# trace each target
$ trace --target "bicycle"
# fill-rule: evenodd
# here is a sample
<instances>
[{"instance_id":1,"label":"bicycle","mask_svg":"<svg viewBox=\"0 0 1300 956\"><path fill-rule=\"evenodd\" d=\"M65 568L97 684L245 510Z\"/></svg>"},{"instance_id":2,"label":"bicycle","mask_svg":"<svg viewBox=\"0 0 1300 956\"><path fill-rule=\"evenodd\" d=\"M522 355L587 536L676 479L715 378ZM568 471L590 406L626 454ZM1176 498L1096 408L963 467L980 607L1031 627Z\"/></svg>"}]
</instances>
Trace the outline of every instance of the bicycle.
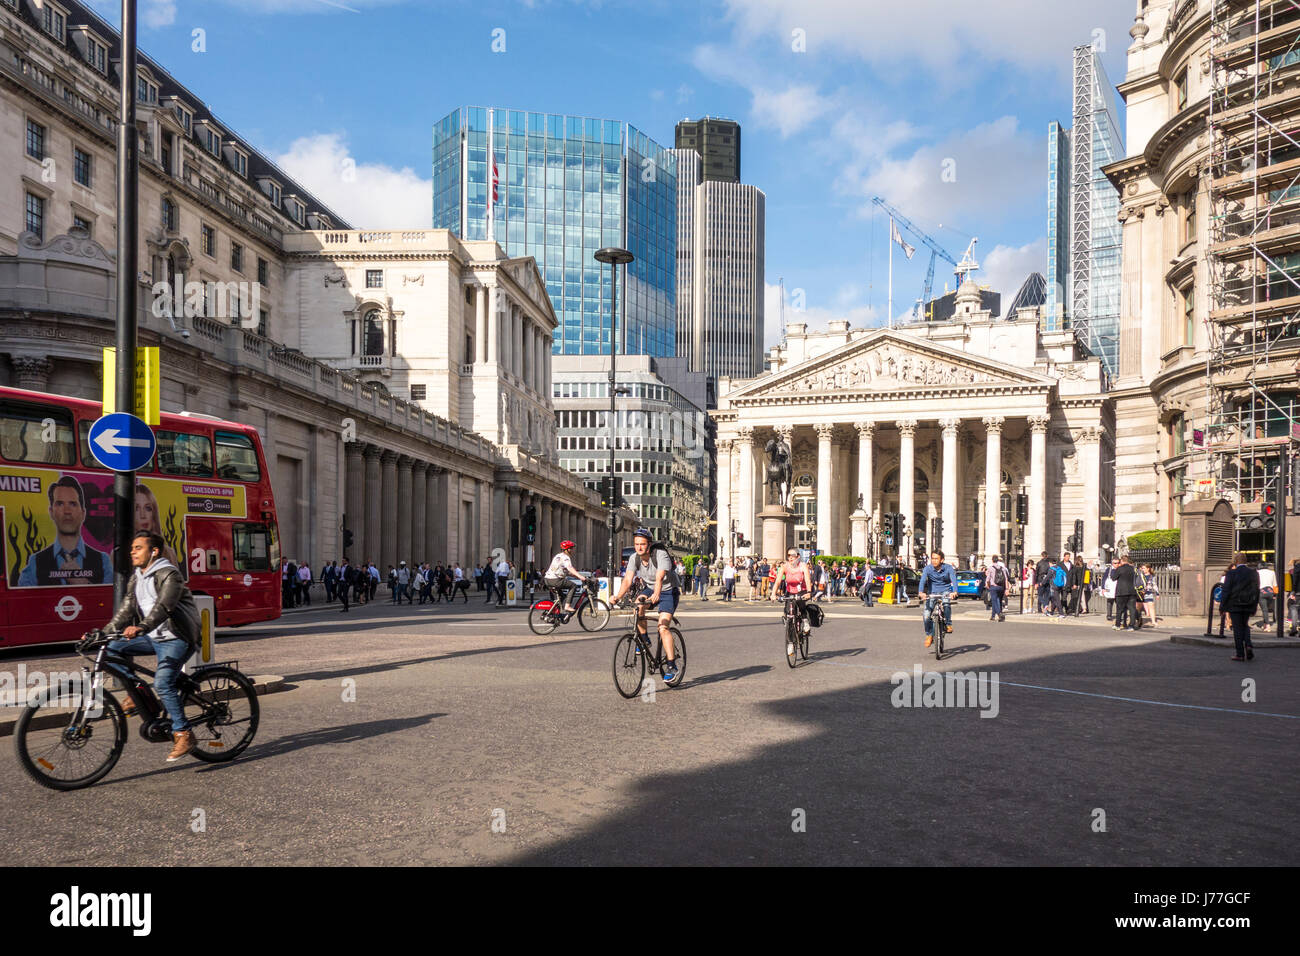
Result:
<instances>
[{"instance_id":1,"label":"bicycle","mask_svg":"<svg viewBox=\"0 0 1300 956\"><path fill-rule=\"evenodd\" d=\"M652 674L661 672L667 662L663 655L662 640L656 627L656 644L652 651L648 638L651 622L647 619L646 635L639 634L636 626L641 606L628 600L619 605L619 610L626 611L629 630L620 637L616 644L613 659L613 675L616 688L623 698L632 699L643 690L647 669ZM676 675L672 680L664 682L669 689L679 687L683 681L687 663L686 646L677 618L673 615L669 628L673 641Z\"/></svg>"},{"instance_id":2,"label":"bicycle","mask_svg":"<svg viewBox=\"0 0 1300 956\"><path fill-rule=\"evenodd\" d=\"M941 596L930 595L927 599L930 606L926 609L926 613L930 618L933 647L936 660L942 660L944 653L944 641L948 626L946 612L950 606L950 594L946 593Z\"/></svg>"},{"instance_id":3,"label":"bicycle","mask_svg":"<svg viewBox=\"0 0 1300 956\"><path fill-rule=\"evenodd\" d=\"M23 710L14 728L15 745L20 764L34 781L47 788L65 791L88 787L106 776L119 760L127 738L127 716L117 698L104 687L107 662L124 669L131 679L113 673L123 683L140 719L139 734L150 743L172 743L171 723L151 684L144 680L156 673L108 649L108 642L123 635L97 630L88 632L76 646L77 653L95 663L81 669L81 690L64 696L64 687L49 687ZM191 674L179 673L176 688L196 742L190 753L202 762L226 762L241 754L251 743L259 725L260 709L254 683L237 669L237 661L201 665Z\"/></svg>"},{"instance_id":4,"label":"bicycle","mask_svg":"<svg viewBox=\"0 0 1300 956\"><path fill-rule=\"evenodd\" d=\"M790 668L795 668L798 659L807 660L811 622L808 617L806 602L808 596L804 593L795 595L783 595L781 599L786 606L783 610L785 627L787 663ZM799 602L792 606L791 602Z\"/></svg>"},{"instance_id":5,"label":"bicycle","mask_svg":"<svg viewBox=\"0 0 1300 956\"><path fill-rule=\"evenodd\" d=\"M588 632L603 631L610 621L610 607L605 601L597 597L599 582L594 577L586 577L583 582L574 612L565 612L557 588L549 588L550 597L537 600L530 607L528 622L531 630L540 636L547 636L576 616L581 627Z\"/></svg>"}]
</instances>

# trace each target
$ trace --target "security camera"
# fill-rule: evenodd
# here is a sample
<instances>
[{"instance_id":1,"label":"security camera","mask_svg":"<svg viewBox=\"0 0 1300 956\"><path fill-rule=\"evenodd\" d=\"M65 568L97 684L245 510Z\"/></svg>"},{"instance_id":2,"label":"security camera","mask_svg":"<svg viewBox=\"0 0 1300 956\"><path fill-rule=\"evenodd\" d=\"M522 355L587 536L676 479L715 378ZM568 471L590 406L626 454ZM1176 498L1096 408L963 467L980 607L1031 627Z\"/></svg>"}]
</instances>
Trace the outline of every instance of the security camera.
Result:
<instances>
[{"instance_id":1,"label":"security camera","mask_svg":"<svg viewBox=\"0 0 1300 956\"><path fill-rule=\"evenodd\" d=\"M182 329L180 333L183 339L188 339L190 336L190 331L187 329Z\"/></svg>"}]
</instances>

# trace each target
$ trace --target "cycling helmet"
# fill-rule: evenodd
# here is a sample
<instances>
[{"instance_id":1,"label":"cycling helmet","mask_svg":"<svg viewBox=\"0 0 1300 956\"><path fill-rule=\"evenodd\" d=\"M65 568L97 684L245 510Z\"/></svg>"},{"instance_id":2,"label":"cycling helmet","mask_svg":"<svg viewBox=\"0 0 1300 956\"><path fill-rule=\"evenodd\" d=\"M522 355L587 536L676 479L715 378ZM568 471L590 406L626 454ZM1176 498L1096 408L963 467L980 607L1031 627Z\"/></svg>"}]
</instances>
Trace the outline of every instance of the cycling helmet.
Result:
<instances>
[{"instance_id":1,"label":"cycling helmet","mask_svg":"<svg viewBox=\"0 0 1300 956\"><path fill-rule=\"evenodd\" d=\"M645 528L639 528L633 533L633 538L644 538L648 541L653 541L653 536L649 530Z\"/></svg>"},{"instance_id":2,"label":"cycling helmet","mask_svg":"<svg viewBox=\"0 0 1300 956\"><path fill-rule=\"evenodd\" d=\"M575 547L575 543L570 540L565 540L560 543L561 550L566 550L571 549Z\"/></svg>"}]
</instances>

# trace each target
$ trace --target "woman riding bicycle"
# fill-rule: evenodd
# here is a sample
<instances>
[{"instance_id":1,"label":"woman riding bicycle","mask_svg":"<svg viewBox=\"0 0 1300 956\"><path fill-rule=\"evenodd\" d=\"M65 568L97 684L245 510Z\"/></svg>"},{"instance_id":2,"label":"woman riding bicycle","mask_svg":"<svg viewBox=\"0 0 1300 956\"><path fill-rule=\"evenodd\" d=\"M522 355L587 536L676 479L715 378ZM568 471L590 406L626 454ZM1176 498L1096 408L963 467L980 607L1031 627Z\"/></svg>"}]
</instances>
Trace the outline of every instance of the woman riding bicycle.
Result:
<instances>
[{"instance_id":1,"label":"woman riding bicycle","mask_svg":"<svg viewBox=\"0 0 1300 956\"><path fill-rule=\"evenodd\" d=\"M771 600L775 602L780 594L797 597L804 601L808 600L812 593L812 572L807 564L801 560L798 550L792 548L787 551L786 559L777 570L771 593ZM792 609L791 613L801 613Z\"/></svg>"},{"instance_id":2,"label":"woman riding bicycle","mask_svg":"<svg viewBox=\"0 0 1300 956\"><path fill-rule=\"evenodd\" d=\"M133 539L130 554L135 573L128 580L125 598L105 629L122 632L123 637L109 642L108 651L121 655L155 654L158 660L154 682L155 690L169 717L175 746L167 758L169 762L179 760L193 749L194 742L176 686L181 667L193 652L199 636L199 615L191 593L174 564L164 556L165 541L155 532L137 531ZM104 666L128 681L131 675L109 663ZM133 712L129 703L124 709L128 716Z\"/></svg>"},{"instance_id":3,"label":"woman riding bicycle","mask_svg":"<svg viewBox=\"0 0 1300 956\"><path fill-rule=\"evenodd\" d=\"M925 567L922 573L919 586L919 594L928 595L924 603L923 621L926 638L924 646L928 648L932 646L933 640L931 614L935 600L944 600L945 633L951 633L951 597L957 593L957 583L955 569L944 561L945 556L943 551L936 549L931 554L931 563Z\"/></svg>"}]
</instances>

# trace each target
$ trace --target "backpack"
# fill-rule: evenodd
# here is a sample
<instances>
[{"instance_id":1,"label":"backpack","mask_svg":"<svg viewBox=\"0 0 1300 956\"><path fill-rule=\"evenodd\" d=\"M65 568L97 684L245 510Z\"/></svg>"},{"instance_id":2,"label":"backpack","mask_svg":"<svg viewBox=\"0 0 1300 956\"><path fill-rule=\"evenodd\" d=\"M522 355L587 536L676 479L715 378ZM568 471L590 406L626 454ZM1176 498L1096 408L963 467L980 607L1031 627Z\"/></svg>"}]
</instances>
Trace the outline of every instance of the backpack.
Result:
<instances>
[{"instance_id":1,"label":"backpack","mask_svg":"<svg viewBox=\"0 0 1300 956\"><path fill-rule=\"evenodd\" d=\"M999 566L995 566L994 571L994 587L1007 588L1007 579L1006 574L1002 567Z\"/></svg>"},{"instance_id":2,"label":"backpack","mask_svg":"<svg viewBox=\"0 0 1300 956\"><path fill-rule=\"evenodd\" d=\"M653 557L656 551L660 551L668 557L669 567L665 576L665 581L675 589L680 590L682 586L680 577L677 572L677 560L670 547L666 542L659 541L652 544L647 553L648 562L653 567Z\"/></svg>"},{"instance_id":3,"label":"backpack","mask_svg":"<svg viewBox=\"0 0 1300 956\"><path fill-rule=\"evenodd\" d=\"M1058 588L1066 586L1067 577L1065 569L1063 565L1053 565L1054 572L1053 583Z\"/></svg>"}]
</instances>

